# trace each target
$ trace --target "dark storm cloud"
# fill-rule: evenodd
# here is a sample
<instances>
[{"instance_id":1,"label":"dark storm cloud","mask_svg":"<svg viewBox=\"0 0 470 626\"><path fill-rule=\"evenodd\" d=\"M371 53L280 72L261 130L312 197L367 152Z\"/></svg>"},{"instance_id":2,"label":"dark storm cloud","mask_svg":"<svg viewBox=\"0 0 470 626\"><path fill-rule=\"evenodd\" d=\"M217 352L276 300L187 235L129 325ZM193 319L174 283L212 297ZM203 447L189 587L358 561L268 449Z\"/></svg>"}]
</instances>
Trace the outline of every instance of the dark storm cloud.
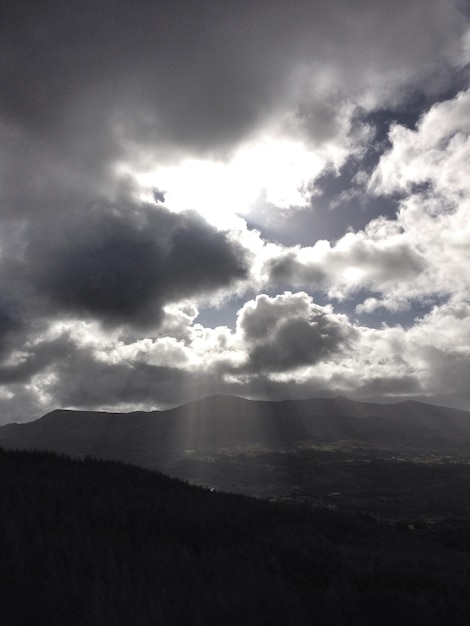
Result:
<instances>
[{"instance_id":1,"label":"dark storm cloud","mask_svg":"<svg viewBox=\"0 0 470 626\"><path fill-rule=\"evenodd\" d=\"M6 298L0 298L0 363L10 355L11 351L18 347L22 347L23 342L25 337L26 329L24 320L16 304L10 304ZM0 364L0 385L3 379Z\"/></svg>"},{"instance_id":2,"label":"dark storm cloud","mask_svg":"<svg viewBox=\"0 0 470 626\"><path fill-rule=\"evenodd\" d=\"M58 406L75 406L83 408L93 408L111 403L115 406L138 404L143 401L148 404L157 403L161 406L167 404L176 404L180 398L184 401L184 386L191 387L191 379L195 380L195 376L179 368L152 365L136 362L131 365L125 361L114 363L100 361L93 357L91 351L78 346L71 358L60 363L56 369L57 376L47 390L54 395Z\"/></svg>"},{"instance_id":3,"label":"dark storm cloud","mask_svg":"<svg viewBox=\"0 0 470 626\"><path fill-rule=\"evenodd\" d=\"M21 323L16 308L4 296L0 298L0 352L2 343L10 334L20 329Z\"/></svg>"},{"instance_id":4,"label":"dark storm cloud","mask_svg":"<svg viewBox=\"0 0 470 626\"><path fill-rule=\"evenodd\" d=\"M288 371L296 367L304 365L312 365L329 357L343 347L346 337L342 329L321 316L314 321L300 319L286 320L279 323L271 336L266 337L266 343L254 344L250 351L250 362L256 371L262 370L267 371Z\"/></svg>"},{"instance_id":5,"label":"dark storm cloud","mask_svg":"<svg viewBox=\"0 0 470 626\"><path fill-rule=\"evenodd\" d=\"M173 214L160 205L136 204L122 200L118 206L102 204L86 212L64 216L48 238L46 232L32 229L24 260L26 267L25 274L37 296L49 300L49 314L67 312L74 316L92 317L107 323L149 326L158 323L162 306L169 302L213 292L245 277L247 273L246 253L240 245L229 240L226 233L217 231L195 213Z\"/></svg>"},{"instance_id":6,"label":"dark storm cloud","mask_svg":"<svg viewBox=\"0 0 470 626\"><path fill-rule=\"evenodd\" d=\"M323 360L328 360L331 356L344 350L355 337L354 329L330 311L313 303L312 299L305 293L287 293L271 298L265 295L258 296L255 301L246 305L239 315L238 325L243 337L249 356L249 368L253 368L255 372L265 372L288 371L300 366L313 365Z\"/></svg>"},{"instance_id":7,"label":"dark storm cloud","mask_svg":"<svg viewBox=\"0 0 470 626\"><path fill-rule=\"evenodd\" d=\"M0 367L0 384L23 383L28 383L34 375L40 373L53 364L57 365L62 360L70 356L74 349L73 342L65 335L49 341L40 341L29 350L27 350L15 364L4 365Z\"/></svg>"}]
</instances>

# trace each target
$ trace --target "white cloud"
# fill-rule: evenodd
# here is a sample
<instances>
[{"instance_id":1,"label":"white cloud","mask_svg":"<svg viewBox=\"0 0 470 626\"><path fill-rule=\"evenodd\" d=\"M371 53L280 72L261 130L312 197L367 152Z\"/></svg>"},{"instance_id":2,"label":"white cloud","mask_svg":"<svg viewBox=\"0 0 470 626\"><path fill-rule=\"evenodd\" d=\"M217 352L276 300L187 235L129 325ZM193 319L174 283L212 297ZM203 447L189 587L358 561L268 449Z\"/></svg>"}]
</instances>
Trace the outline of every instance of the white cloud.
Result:
<instances>
[{"instance_id":1,"label":"white cloud","mask_svg":"<svg viewBox=\"0 0 470 626\"><path fill-rule=\"evenodd\" d=\"M312 247L273 250L273 257L267 262L273 284L288 281L295 285L328 291L331 296L341 299L362 290L372 290L375 294L358 307L358 312L371 311L381 305L395 311L410 306L413 300L448 297L457 301L468 296L470 288L468 276L470 269L470 190L468 175L470 168L470 92L465 92L448 101L435 105L426 113L415 131L395 125L390 134L391 147L382 157L371 179L370 188L375 194L400 192L407 195L401 201L396 219L381 217L373 219L362 231L347 234L334 244L321 240ZM415 187L425 183L427 187L423 189Z\"/></svg>"},{"instance_id":2,"label":"white cloud","mask_svg":"<svg viewBox=\"0 0 470 626\"><path fill-rule=\"evenodd\" d=\"M411 192L416 185L431 184L435 193L440 194L450 202L458 201L462 194L468 197L469 188L468 173L470 162L470 90L457 95L454 99L434 105L421 119L416 130L411 130L396 124L390 129L389 138L392 148L382 156L375 172L371 179L369 188L374 192L389 194L399 192Z\"/></svg>"}]
</instances>

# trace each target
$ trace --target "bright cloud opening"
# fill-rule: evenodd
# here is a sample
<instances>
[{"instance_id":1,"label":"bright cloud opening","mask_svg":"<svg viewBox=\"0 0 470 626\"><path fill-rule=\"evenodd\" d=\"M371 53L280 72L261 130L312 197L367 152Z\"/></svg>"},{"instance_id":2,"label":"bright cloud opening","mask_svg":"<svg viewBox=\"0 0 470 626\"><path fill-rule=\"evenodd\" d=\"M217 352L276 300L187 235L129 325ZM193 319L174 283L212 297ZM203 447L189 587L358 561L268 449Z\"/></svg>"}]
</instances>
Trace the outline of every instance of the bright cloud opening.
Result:
<instances>
[{"instance_id":1,"label":"bright cloud opening","mask_svg":"<svg viewBox=\"0 0 470 626\"><path fill-rule=\"evenodd\" d=\"M175 165L158 165L150 171L133 171L132 166L122 168L134 178L145 191L145 199L150 199L155 188L163 192L166 206L173 211L195 210L211 223L222 228L232 227L234 215L247 213L262 193L266 201L282 209L305 207L310 202L309 182L317 176L325 164L322 158L299 141L271 138L266 138L248 143L239 149L229 161L219 161L207 159L188 158Z\"/></svg>"}]
</instances>

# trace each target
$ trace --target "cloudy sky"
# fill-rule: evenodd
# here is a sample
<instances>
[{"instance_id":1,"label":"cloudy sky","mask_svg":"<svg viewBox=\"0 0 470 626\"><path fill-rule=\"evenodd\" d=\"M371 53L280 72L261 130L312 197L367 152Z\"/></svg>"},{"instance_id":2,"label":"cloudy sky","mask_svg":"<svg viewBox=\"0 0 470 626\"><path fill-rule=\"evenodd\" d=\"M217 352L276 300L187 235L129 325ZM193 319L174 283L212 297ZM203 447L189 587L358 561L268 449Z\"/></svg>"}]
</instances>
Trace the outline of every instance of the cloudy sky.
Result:
<instances>
[{"instance_id":1,"label":"cloudy sky","mask_svg":"<svg viewBox=\"0 0 470 626\"><path fill-rule=\"evenodd\" d=\"M0 40L0 423L28 421L58 407L121 410L164 408L214 393L278 399L329 394L387 401L414 398L470 409L470 6L462 0L252 0L248 1L117 0L33 3L19 0L1 3Z\"/></svg>"}]
</instances>

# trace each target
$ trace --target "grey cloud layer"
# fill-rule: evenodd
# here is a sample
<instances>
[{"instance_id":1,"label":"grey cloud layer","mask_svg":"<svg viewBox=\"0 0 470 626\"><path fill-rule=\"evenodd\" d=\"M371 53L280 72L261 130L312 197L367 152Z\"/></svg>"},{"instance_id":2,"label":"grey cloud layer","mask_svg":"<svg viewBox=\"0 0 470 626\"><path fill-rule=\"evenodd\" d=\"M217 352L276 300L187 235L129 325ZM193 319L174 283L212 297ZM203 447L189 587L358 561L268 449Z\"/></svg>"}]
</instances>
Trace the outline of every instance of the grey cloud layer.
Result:
<instances>
[{"instance_id":1,"label":"grey cloud layer","mask_svg":"<svg viewBox=\"0 0 470 626\"><path fill-rule=\"evenodd\" d=\"M387 97L402 97L395 88L411 80L425 84L430 71L439 70L440 81L432 81L435 88L446 81L446 64L458 63L459 35L464 29L456 1L416 0L412 3L393 0L351 2L305 1L272 3L256 2L226 3L142 2L132 5L116 0L101 2L42 3L36 7L27 2L10 3L3 13L0 114L16 128L26 129L28 133L83 167L101 167L125 145L139 147L146 144L153 151L169 145L199 151L224 149L235 144L277 110L286 107L293 112L302 131L320 140L336 136L343 91L359 99L380 100Z\"/></svg>"}]
</instances>

